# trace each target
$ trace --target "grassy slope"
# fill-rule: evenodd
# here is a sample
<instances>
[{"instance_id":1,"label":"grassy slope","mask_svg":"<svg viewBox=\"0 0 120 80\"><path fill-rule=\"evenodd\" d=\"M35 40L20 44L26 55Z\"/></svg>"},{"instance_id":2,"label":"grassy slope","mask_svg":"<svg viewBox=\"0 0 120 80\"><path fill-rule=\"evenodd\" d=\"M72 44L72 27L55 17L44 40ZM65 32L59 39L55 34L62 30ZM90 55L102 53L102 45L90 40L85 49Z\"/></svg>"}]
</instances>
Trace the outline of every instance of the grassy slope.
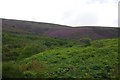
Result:
<instances>
[{"instance_id":1,"label":"grassy slope","mask_svg":"<svg viewBox=\"0 0 120 80\"><path fill-rule=\"evenodd\" d=\"M78 42L73 41L46 37L41 37L33 35L26 35L26 36L8 33L5 33L3 37L3 63L3 77L39 77L37 78L45 77L49 77L68 78L68 77L75 78L106 78L113 77L111 78L117 77L116 73L117 69L118 59L118 39L107 39L92 41L92 44L89 46L84 46Z\"/></svg>"},{"instance_id":2,"label":"grassy slope","mask_svg":"<svg viewBox=\"0 0 120 80\"><path fill-rule=\"evenodd\" d=\"M45 72L44 75L44 77L57 77L62 78L62 77L66 78L70 77L75 78L104 78L115 77L113 73L114 73L114 67L117 66L118 61L118 54L117 47L119 47L115 44L117 44L117 40L115 39L108 40L110 39L107 40L105 40L97 41L93 42L92 46L90 46L82 48L75 46L68 48L63 48L57 49L46 51L42 53L40 53L29 58L24 59L21 63L22 64L28 64L30 65L34 63L33 61L34 61L38 64L43 64L43 66L47 67L46 70L41 73ZM33 70L32 67L28 70L29 72L29 70L34 72L34 68L33 66ZM98 44L100 43L100 47L98 49L98 45L96 47L96 44ZM104 46L102 45L101 47L101 44L104 44ZM39 68L38 71L39 73Z\"/></svg>"},{"instance_id":3,"label":"grassy slope","mask_svg":"<svg viewBox=\"0 0 120 80\"><path fill-rule=\"evenodd\" d=\"M17 34L4 32L3 35L3 54L5 54L1 57L3 57L3 60L15 60L19 58L23 58L28 57L32 55L36 54L43 51L59 47L65 47L70 46L74 44L78 44L74 41L73 43L71 40L62 39L52 38L45 36L34 35L30 34L32 35L28 34L30 35L24 34Z\"/></svg>"}]
</instances>

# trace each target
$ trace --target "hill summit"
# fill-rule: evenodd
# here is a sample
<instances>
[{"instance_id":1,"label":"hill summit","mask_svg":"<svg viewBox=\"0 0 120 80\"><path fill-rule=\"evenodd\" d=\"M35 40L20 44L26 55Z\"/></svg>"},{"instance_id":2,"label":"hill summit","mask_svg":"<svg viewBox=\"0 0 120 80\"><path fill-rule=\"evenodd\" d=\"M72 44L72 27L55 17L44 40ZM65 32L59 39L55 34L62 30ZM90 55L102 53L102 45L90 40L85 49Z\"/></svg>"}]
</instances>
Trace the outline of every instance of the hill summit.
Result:
<instances>
[{"instance_id":1,"label":"hill summit","mask_svg":"<svg viewBox=\"0 0 120 80\"><path fill-rule=\"evenodd\" d=\"M92 39L98 39L111 38L118 37L118 28L112 27L95 26L83 26L75 27L63 25L49 23L37 22L28 21L16 20L6 19L2 19L3 27L3 31L11 32L20 33L24 33L22 34L26 33L31 34L31 33L33 34L46 35L52 37L66 38L75 39L79 39L83 37L90 37Z\"/></svg>"}]
</instances>

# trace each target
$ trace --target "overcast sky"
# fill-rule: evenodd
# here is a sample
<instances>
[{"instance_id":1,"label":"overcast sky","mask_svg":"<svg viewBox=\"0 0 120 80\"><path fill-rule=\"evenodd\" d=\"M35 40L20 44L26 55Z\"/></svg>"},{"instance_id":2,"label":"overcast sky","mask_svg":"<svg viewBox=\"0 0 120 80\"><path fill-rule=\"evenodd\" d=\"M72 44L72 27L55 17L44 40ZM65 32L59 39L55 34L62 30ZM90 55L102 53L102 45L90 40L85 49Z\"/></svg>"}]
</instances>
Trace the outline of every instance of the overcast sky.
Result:
<instances>
[{"instance_id":1,"label":"overcast sky","mask_svg":"<svg viewBox=\"0 0 120 80\"><path fill-rule=\"evenodd\" d=\"M44 22L60 24L72 26L97 26L108 26L117 27L118 25L118 1L120 0L0 0L0 18L14 19L23 20L36 21L40 22Z\"/></svg>"}]
</instances>

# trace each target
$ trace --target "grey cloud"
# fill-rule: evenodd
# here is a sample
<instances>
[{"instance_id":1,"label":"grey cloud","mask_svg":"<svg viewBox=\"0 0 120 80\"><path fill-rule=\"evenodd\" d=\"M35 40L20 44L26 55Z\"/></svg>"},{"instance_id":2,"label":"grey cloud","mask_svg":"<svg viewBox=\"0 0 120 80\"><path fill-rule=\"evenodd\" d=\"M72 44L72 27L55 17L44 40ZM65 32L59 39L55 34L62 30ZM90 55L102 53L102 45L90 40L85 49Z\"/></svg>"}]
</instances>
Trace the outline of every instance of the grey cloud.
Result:
<instances>
[{"instance_id":1,"label":"grey cloud","mask_svg":"<svg viewBox=\"0 0 120 80\"><path fill-rule=\"evenodd\" d=\"M113 24L114 26L112 27L118 27L118 19L114 20L113 19Z\"/></svg>"},{"instance_id":2,"label":"grey cloud","mask_svg":"<svg viewBox=\"0 0 120 80\"><path fill-rule=\"evenodd\" d=\"M118 3L120 0L87 0L87 3L92 3L92 4L97 2L101 4L106 3L113 2L114 3Z\"/></svg>"},{"instance_id":3,"label":"grey cloud","mask_svg":"<svg viewBox=\"0 0 120 80\"><path fill-rule=\"evenodd\" d=\"M107 3L109 1L107 0L88 0L87 3L94 3L98 2L102 4L103 3Z\"/></svg>"},{"instance_id":4,"label":"grey cloud","mask_svg":"<svg viewBox=\"0 0 120 80\"><path fill-rule=\"evenodd\" d=\"M77 18L73 21L77 23L77 24L86 25L92 25L96 24L98 20L97 15L98 14L89 13L84 14L77 17L79 18Z\"/></svg>"},{"instance_id":5,"label":"grey cloud","mask_svg":"<svg viewBox=\"0 0 120 80\"><path fill-rule=\"evenodd\" d=\"M120 1L118 4L118 25L120 28Z\"/></svg>"},{"instance_id":6,"label":"grey cloud","mask_svg":"<svg viewBox=\"0 0 120 80\"><path fill-rule=\"evenodd\" d=\"M63 20L70 19L72 16L74 11L72 10L68 10L70 11L65 11L62 17ZM72 11L73 11L73 12L72 13Z\"/></svg>"}]
</instances>

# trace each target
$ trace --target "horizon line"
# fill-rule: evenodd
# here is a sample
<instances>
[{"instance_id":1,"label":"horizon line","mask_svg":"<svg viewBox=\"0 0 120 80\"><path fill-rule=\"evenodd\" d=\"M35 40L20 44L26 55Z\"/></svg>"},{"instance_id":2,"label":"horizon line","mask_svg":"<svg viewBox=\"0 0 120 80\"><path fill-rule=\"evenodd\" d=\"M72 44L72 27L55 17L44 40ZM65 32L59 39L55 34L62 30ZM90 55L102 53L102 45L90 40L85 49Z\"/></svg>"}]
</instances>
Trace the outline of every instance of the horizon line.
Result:
<instances>
[{"instance_id":1,"label":"horizon line","mask_svg":"<svg viewBox=\"0 0 120 80\"><path fill-rule=\"evenodd\" d=\"M109 29L109 27L113 28L111 27L116 28L120 28L117 26L109 26L97 25L89 25L81 26L83 25L79 26L72 26L61 24L54 23L50 22L43 22L30 20L18 19L14 19L8 18L10 19L6 18L0 18L1 19L6 20L10 20L21 21L28 22L39 23L48 24L59 25L69 27L74 27L72 28L77 27L75 28L80 27L108 27Z\"/></svg>"}]
</instances>

